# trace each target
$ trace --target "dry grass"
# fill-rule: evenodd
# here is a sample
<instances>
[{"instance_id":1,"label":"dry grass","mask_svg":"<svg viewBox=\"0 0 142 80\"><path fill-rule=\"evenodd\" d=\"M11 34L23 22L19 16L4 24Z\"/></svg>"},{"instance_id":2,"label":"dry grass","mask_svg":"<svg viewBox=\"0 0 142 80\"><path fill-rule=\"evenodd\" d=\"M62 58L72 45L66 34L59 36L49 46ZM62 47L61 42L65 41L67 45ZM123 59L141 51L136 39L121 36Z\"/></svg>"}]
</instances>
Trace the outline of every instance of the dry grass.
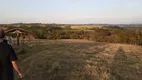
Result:
<instances>
[{"instance_id":1,"label":"dry grass","mask_svg":"<svg viewBox=\"0 0 142 80\"><path fill-rule=\"evenodd\" d=\"M51 45L49 41L48 40L48 44L42 45L35 45L31 47L26 47L24 52L18 54L20 67L24 75L24 79L22 80L142 80L142 52L142 47L140 46L131 45L117 44L97 43L92 42L83 40L61 40L53 42L52 40Z\"/></svg>"},{"instance_id":2,"label":"dry grass","mask_svg":"<svg viewBox=\"0 0 142 80\"><path fill-rule=\"evenodd\" d=\"M101 26L71 26L72 29L84 29L82 30L86 29L99 28L104 28Z\"/></svg>"}]
</instances>

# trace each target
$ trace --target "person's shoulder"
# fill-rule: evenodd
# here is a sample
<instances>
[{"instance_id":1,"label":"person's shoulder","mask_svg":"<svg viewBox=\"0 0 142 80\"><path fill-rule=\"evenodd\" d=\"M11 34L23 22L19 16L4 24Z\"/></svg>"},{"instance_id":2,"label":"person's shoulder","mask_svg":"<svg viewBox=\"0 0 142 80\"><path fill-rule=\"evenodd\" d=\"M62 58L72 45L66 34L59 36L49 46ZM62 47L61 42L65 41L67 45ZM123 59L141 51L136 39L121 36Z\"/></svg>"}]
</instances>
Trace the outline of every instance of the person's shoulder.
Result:
<instances>
[{"instance_id":1,"label":"person's shoulder","mask_svg":"<svg viewBox=\"0 0 142 80\"><path fill-rule=\"evenodd\" d=\"M9 42L8 41L4 39L3 42L5 43Z\"/></svg>"},{"instance_id":2,"label":"person's shoulder","mask_svg":"<svg viewBox=\"0 0 142 80\"><path fill-rule=\"evenodd\" d=\"M8 50L13 47L10 46L12 45L10 45L4 42L1 42L0 45L3 49Z\"/></svg>"},{"instance_id":3,"label":"person's shoulder","mask_svg":"<svg viewBox=\"0 0 142 80\"><path fill-rule=\"evenodd\" d=\"M13 47L5 41L4 43L3 41L3 45L9 47Z\"/></svg>"}]
</instances>

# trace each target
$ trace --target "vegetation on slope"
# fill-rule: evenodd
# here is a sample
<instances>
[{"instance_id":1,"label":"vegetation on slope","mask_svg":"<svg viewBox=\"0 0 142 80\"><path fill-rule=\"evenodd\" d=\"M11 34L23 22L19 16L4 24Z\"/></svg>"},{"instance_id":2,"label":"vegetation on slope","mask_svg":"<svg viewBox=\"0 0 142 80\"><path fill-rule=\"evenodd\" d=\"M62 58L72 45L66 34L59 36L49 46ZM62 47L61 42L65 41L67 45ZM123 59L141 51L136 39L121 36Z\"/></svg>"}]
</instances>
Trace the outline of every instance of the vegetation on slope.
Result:
<instances>
[{"instance_id":1,"label":"vegetation on slope","mask_svg":"<svg viewBox=\"0 0 142 80\"><path fill-rule=\"evenodd\" d=\"M31 47L25 47L25 51L18 54L20 67L24 75L24 79L22 80L141 80L142 78L142 52L142 48L139 46L130 45L114 44L100 43L96 43L88 41L79 41L67 40L69 41L63 40L65 41L56 41L48 42L44 45L35 45Z\"/></svg>"},{"instance_id":2,"label":"vegetation on slope","mask_svg":"<svg viewBox=\"0 0 142 80\"><path fill-rule=\"evenodd\" d=\"M25 29L29 31L29 35L30 34L36 38L37 39L49 39L53 40L58 39L81 39L92 40L98 42L102 42L117 43L134 44L138 45L142 45L142 31L141 29L137 30L139 29L125 29L121 27L121 28L118 26L106 26L103 28L94 28L90 29L86 28L82 29L78 30L80 29L75 30L77 29L66 28L62 28L58 26L54 25L49 25L45 27L32 26L30 27L23 26L19 27ZM8 27L8 29L15 28L13 27Z\"/></svg>"}]
</instances>

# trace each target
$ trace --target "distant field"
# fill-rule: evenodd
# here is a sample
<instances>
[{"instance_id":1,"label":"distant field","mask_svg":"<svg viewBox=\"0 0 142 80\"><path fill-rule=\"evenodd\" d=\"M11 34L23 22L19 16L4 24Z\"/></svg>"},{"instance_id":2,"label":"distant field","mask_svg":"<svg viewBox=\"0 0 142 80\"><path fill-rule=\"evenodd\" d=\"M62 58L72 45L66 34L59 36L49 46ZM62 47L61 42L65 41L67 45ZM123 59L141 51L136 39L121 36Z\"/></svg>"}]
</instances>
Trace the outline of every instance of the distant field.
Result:
<instances>
[{"instance_id":1,"label":"distant field","mask_svg":"<svg viewBox=\"0 0 142 80\"><path fill-rule=\"evenodd\" d=\"M46 44L42 45L35 45L31 46L27 45L24 50L20 53L18 54L19 60L20 58L19 62L23 75L24 73L24 79L22 80L142 80L142 47L140 46L131 45L119 44L99 43L94 42L85 40L54 40L56 41L51 41L43 42Z\"/></svg>"},{"instance_id":2,"label":"distant field","mask_svg":"<svg viewBox=\"0 0 142 80\"><path fill-rule=\"evenodd\" d=\"M104 28L101 26L71 26L71 29L87 29L100 28ZM64 29L64 26L60 26L63 27Z\"/></svg>"},{"instance_id":3,"label":"distant field","mask_svg":"<svg viewBox=\"0 0 142 80\"><path fill-rule=\"evenodd\" d=\"M100 26L71 26L72 29L86 29L99 28L103 28Z\"/></svg>"}]
</instances>

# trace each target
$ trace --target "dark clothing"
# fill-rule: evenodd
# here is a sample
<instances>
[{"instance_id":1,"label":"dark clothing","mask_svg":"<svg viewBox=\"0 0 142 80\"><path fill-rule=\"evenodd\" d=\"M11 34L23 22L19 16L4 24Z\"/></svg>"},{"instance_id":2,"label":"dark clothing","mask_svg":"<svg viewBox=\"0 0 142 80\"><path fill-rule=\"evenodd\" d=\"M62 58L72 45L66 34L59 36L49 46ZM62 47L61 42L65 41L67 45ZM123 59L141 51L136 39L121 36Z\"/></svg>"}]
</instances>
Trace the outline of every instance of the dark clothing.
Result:
<instances>
[{"instance_id":1,"label":"dark clothing","mask_svg":"<svg viewBox=\"0 0 142 80\"><path fill-rule=\"evenodd\" d=\"M15 52L11 46L4 42L0 42L0 80L13 80L13 69L11 61L13 61L17 60L17 56L16 56Z\"/></svg>"},{"instance_id":2,"label":"dark clothing","mask_svg":"<svg viewBox=\"0 0 142 80\"><path fill-rule=\"evenodd\" d=\"M8 43L8 41L4 39L3 41L4 43Z\"/></svg>"}]
</instances>

